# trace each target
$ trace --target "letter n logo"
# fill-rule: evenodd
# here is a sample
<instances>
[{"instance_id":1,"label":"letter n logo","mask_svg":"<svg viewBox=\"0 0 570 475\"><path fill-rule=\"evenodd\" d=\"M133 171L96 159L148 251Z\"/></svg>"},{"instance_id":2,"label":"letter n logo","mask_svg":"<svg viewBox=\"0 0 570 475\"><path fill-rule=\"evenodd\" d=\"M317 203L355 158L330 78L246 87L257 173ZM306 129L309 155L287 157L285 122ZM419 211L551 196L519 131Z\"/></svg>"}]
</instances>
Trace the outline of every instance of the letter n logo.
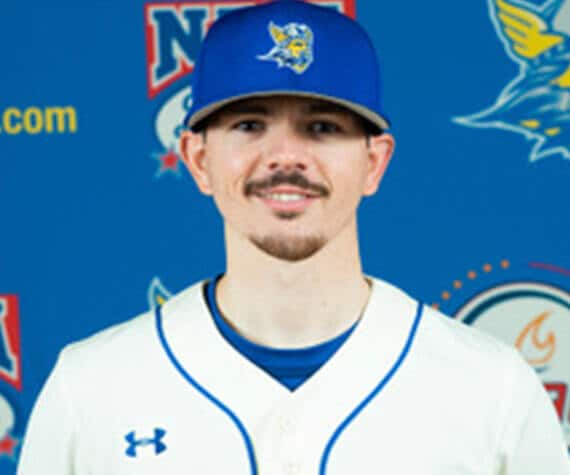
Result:
<instances>
[{"instance_id":1,"label":"letter n logo","mask_svg":"<svg viewBox=\"0 0 570 475\"><path fill-rule=\"evenodd\" d=\"M0 379L5 381L19 390L22 390L21 369L20 331L18 299L16 295L0 295Z\"/></svg>"},{"instance_id":2,"label":"letter n logo","mask_svg":"<svg viewBox=\"0 0 570 475\"><path fill-rule=\"evenodd\" d=\"M192 72L207 25L210 11L209 3L194 5L190 3L150 3L145 5L145 23L147 50L147 71L149 86L149 95L152 99L161 91L184 76Z\"/></svg>"}]
</instances>

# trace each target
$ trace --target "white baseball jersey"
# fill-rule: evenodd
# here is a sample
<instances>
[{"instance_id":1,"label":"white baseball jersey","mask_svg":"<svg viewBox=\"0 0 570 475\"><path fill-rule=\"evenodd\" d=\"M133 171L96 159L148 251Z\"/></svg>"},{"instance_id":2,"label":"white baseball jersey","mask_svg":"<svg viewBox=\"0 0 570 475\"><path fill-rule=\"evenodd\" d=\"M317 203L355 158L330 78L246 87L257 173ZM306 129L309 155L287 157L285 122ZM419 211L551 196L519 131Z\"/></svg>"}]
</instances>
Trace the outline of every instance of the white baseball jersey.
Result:
<instances>
[{"instance_id":1,"label":"white baseball jersey","mask_svg":"<svg viewBox=\"0 0 570 475\"><path fill-rule=\"evenodd\" d=\"M30 421L18 471L18 475L293 475L570 475L570 466L563 436L552 404L533 370L511 349L491 337L438 314L385 282L374 280L370 302L356 329L330 360L293 393L238 353L220 336L206 305L200 283L171 298L156 315L152 311L64 349L36 404Z\"/></svg>"}]
</instances>

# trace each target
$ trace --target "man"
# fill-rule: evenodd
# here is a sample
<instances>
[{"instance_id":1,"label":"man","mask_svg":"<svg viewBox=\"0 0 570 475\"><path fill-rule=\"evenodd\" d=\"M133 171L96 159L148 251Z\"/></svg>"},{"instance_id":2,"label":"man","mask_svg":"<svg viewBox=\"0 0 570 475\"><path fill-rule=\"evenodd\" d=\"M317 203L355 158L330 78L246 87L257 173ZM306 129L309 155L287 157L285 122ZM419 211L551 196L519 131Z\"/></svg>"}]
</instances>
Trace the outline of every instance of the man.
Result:
<instances>
[{"instance_id":1,"label":"man","mask_svg":"<svg viewBox=\"0 0 570 475\"><path fill-rule=\"evenodd\" d=\"M64 349L38 401L31 418L19 471L20 475L208 474L321 475L385 474L460 475L570 475L565 445L551 402L535 375L512 348L436 313L385 282L363 275L358 250L356 210L361 197L375 194L395 147L381 106L376 58L368 37L355 22L330 10L291 0L281 1L228 14L210 29L194 74L193 103L180 144L186 164L201 191L213 197L224 219L227 265L224 275L195 285L170 299L156 314L145 314ZM337 59L350 54L353 62L342 68Z\"/></svg>"}]
</instances>

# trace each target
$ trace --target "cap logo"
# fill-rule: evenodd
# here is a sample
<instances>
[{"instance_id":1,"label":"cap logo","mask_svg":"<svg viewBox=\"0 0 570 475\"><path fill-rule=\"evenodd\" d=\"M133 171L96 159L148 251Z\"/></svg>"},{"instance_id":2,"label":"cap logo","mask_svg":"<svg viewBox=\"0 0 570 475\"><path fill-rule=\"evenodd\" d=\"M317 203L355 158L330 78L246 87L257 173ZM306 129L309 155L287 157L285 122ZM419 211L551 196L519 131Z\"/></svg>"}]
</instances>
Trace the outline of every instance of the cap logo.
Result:
<instances>
[{"instance_id":1,"label":"cap logo","mask_svg":"<svg viewBox=\"0 0 570 475\"><path fill-rule=\"evenodd\" d=\"M274 61L278 64L279 68L286 67L292 70L298 74L302 74L306 71L313 61L313 34L311 30L307 25L296 23L289 23L282 27L270 22L268 27L270 35L274 42L273 48L267 54L257 56L258 59L265 61Z\"/></svg>"}]
</instances>

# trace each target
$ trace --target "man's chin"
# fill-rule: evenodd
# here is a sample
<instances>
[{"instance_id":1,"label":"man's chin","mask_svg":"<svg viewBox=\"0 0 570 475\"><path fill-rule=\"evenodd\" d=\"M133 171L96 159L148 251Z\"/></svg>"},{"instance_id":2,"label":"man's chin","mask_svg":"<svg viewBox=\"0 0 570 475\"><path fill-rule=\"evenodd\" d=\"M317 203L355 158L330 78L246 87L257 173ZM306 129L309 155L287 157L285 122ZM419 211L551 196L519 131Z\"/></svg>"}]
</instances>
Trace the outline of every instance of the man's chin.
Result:
<instances>
[{"instance_id":1,"label":"man's chin","mask_svg":"<svg viewBox=\"0 0 570 475\"><path fill-rule=\"evenodd\" d=\"M290 262L296 262L304 260L314 255L327 243L323 236L317 236L297 238L289 238L270 236L265 236L260 238L256 237L250 237L250 241L259 249L272 257Z\"/></svg>"}]
</instances>

